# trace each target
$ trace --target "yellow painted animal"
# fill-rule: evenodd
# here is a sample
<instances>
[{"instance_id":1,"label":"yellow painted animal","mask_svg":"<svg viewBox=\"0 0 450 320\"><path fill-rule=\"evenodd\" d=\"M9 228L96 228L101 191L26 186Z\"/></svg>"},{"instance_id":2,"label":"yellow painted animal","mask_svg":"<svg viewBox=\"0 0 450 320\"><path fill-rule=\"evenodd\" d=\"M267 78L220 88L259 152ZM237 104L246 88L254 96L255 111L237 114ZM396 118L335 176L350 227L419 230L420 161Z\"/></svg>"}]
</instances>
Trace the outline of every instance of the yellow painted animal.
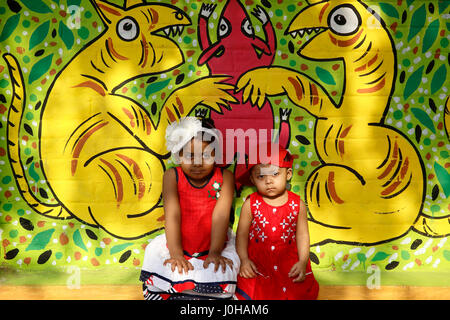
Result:
<instances>
[{"instance_id":1,"label":"yellow painted animal","mask_svg":"<svg viewBox=\"0 0 450 320\"><path fill-rule=\"evenodd\" d=\"M163 160L168 156L164 136L168 123L188 114L198 102L220 111L220 104L236 100L225 91L233 87L222 82L226 77L211 77L198 80L173 92L165 101L158 123L154 123L145 109L129 98L121 95L119 89L128 81L145 75L164 73L182 64L185 60L176 42L170 39L169 35L181 34L183 27L190 24L190 20L184 12L171 5L138 1L128 1L124 8L97 0L90 1L101 17L106 27L104 31L77 54L57 76L45 98L40 125L40 154L43 173L58 204L52 205L41 202L32 193L20 160L19 139L19 129L26 98L23 78L17 60L11 54L5 54L13 85L14 96L9 113L8 139L10 159L22 197L35 211L48 217L64 219L73 217L87 224L100 227L116 237L129 239L141 237L163 227L164 214L161 202L162 178L165 168Z\"/></svg>"},{"instance_id":2,"label":"yellow painted animal","mask_svg":"<svg viewBox=\"0 0 450 320\"><path fill-rule=\"evenodd\" d=\"M449 218L436 220L421 214L425 193L425 182L423 165L414 146L401 132L383 123L394 88L397 62L393 42L384 23L376 13L360 1L332 0L315 2L299 12L291 22L286 33L294 37L310 34L310 39L299 50L299 55L314 60L341 60L345 72L343 97L339 104L335 104L323 87L312 79L297 71L281 67L274 67L255 69L242 76L238 82L237 89L243 91L243 97L261 106L267 96L286 94L292 102L303 108L317 118L315 129L315 146L322 163L308 178L305 190L305 196L311 216L309 227L312 245L329 241L367 245L385 242L402 236L414 226L416 231L432 236L442 236L450 233Z\"/></svg>"}]
</instances>

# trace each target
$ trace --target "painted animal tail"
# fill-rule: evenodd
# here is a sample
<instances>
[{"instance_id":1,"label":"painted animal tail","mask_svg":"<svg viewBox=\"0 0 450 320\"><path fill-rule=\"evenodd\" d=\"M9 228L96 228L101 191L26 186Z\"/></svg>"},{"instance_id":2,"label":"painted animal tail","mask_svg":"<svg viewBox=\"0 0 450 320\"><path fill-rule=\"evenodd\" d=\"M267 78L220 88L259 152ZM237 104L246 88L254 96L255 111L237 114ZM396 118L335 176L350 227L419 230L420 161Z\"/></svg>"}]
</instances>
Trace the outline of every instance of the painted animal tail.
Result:
<instances>
[{"instance_id":1,"label":"painted animal tail","mask_svg":"<svg viewBox=\"0 0 450 320\"><path fill-rule=\"evenodd\" d=\"M23 78L18 62L15 57L9 54L4 54L3 57L7 64L12 85L12 98L11 105L8 112L7 136L9 159L14 176L20 193L22 197L27 203L31 207L38 213L49 217L63 219L72 217L60 204L45 204L35 197L25 176L25 171L20 158L20 140L19 136L20 132L21 122L25 104L25 90Z\"/></svg>"}]
</instances>

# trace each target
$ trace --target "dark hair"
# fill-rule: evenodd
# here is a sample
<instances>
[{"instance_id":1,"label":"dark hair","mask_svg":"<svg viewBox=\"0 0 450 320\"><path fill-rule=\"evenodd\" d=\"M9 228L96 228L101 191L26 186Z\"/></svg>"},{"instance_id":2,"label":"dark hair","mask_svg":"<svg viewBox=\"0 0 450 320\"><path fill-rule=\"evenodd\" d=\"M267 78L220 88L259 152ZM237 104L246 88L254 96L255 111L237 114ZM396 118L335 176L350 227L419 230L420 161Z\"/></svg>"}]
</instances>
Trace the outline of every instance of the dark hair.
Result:
<instances>
[{"instance_id":1,"label":"dark hair","mask_svg":"<svg viewBox=\"0 0 450 320\"><path fill-rule=\"evenodd\" d=\"M198 118L201 122L201 124L202 128L210 130L215 130L214 121L210 118ZM202 140L206 138L206 141L213 142L214 142L216 138L214 135L210 134L207 132L201 132L203 138Z\"/></svg>"},{"instance_id":2,"label":"dark hair","mask_svg":"<svg viewBox=\"0 0 450 320\"><path fill-rule=\"evenodd\" d=\"M201 122L203 128L208 129L215 129L214 121L210 118L200 118Z\"/></svg>"}]
</instances>

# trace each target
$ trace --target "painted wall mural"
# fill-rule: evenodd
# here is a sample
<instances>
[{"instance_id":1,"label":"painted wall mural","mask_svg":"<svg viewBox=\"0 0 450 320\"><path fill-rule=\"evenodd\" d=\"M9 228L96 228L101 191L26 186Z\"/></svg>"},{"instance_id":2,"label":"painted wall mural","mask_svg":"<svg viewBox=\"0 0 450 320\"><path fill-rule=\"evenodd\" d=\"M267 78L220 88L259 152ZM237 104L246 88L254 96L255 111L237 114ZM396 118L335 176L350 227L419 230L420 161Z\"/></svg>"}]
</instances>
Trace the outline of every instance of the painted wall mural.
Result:
<instances>
[{"instance_id":1,"label":"painted wall mural","mask_svg":"<svg viewBox=\"0 0 450 320\"><path fill-rule=\"evenodd\" d=\"M163 172L173 164L163 142L168 123L188 114L211 118L226 138L226 129L271 129L268 139L277 139L295 155L291 190L300 194L308 205L312 266L321 284L450 286L450 200L449 75L450 5L449 1L395 0L376 1L338 0L321 1L253 0L178 0L153 2L113 0L8 0L0 5L0 247L0 284L130 284L137 283L145 246L163 230L164 222L161 194ZM254 190L238 186L235 208L236 223L244 197ZM224 165L237 173L241 168L233 162L246 154L238 151ZM237 150L239 145L234 135L231 145Z\"/></svg>"}]
</instances>

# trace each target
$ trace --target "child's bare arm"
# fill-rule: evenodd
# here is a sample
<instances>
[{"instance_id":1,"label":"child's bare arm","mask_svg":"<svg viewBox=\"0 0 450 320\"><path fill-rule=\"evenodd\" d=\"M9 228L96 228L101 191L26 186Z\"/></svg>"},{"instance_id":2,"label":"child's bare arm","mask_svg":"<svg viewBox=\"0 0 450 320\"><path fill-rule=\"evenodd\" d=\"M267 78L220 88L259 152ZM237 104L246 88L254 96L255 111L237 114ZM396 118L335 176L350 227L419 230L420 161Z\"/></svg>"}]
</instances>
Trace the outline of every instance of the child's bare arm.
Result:
<instances>
[{"instance_id":1,"label":"child's bare arm","mask_svg":"<svg viewBox=\"0 0 450 320\"><path fill-rule=\"evenodd\" d=\"M296 240L299 258L298 262L294 265L289 273L289 277L295 277L294 282L300 282L305 279L305 275L307 263L309 258L310 246L310 242L308 226L307 219L307 212L305 203L301 199L300 202L299 211L296 230Z\"/></svg>"},{"instance_id":2,"label":"child's bare arm","mask_svg":"<svg viewBox=\"0 0 450 320\"><path fill-rule=\"evenodd\" d=\"M193 269L192 264L184 258L181 237L181 215L177 190L176 174L174 169L165 171L163 179L163 196L165 219L165 230L167 245L169 250L170 258L165 261L164 265L170 262L173 272L177 267L180 274L183 271L187 272Z\"/></svg>"},{"instance_id":3,"label":"child's bare arm","mask_svg":"<svg viewBox=\"0 0 450 320\"><path fill-rule=\"evenodd\" d=\"M232 205L234 194L234 178L232 173L227 170L223 170L223 183L219 192L220 196L215 205L212 216L211 238L211 242L208 256L205 261L204 266L206 269L210 263L215 263L215 270L216 272L221 265L224 273L227 265L232 266L232 261L226 258L221 255L226 240L229 220L230 218L230 212Z\"/></svg>"},{"instance_id":4,"label":"child's bare arm","mask_svg":"<svg viewBox=\"0 0 450 320\"><path fill-rule=\"evenodd\" d=\"M248 238L250 226L252 221L252 217L250 205L250 201L248 198L244 203L241 209L240 217L237 230L236 239L236 250L241 261L240 275L245 278L250 278L256 276L257 269L253 262L249 259L248 254Z\"/></svg>"}]
</instances>

